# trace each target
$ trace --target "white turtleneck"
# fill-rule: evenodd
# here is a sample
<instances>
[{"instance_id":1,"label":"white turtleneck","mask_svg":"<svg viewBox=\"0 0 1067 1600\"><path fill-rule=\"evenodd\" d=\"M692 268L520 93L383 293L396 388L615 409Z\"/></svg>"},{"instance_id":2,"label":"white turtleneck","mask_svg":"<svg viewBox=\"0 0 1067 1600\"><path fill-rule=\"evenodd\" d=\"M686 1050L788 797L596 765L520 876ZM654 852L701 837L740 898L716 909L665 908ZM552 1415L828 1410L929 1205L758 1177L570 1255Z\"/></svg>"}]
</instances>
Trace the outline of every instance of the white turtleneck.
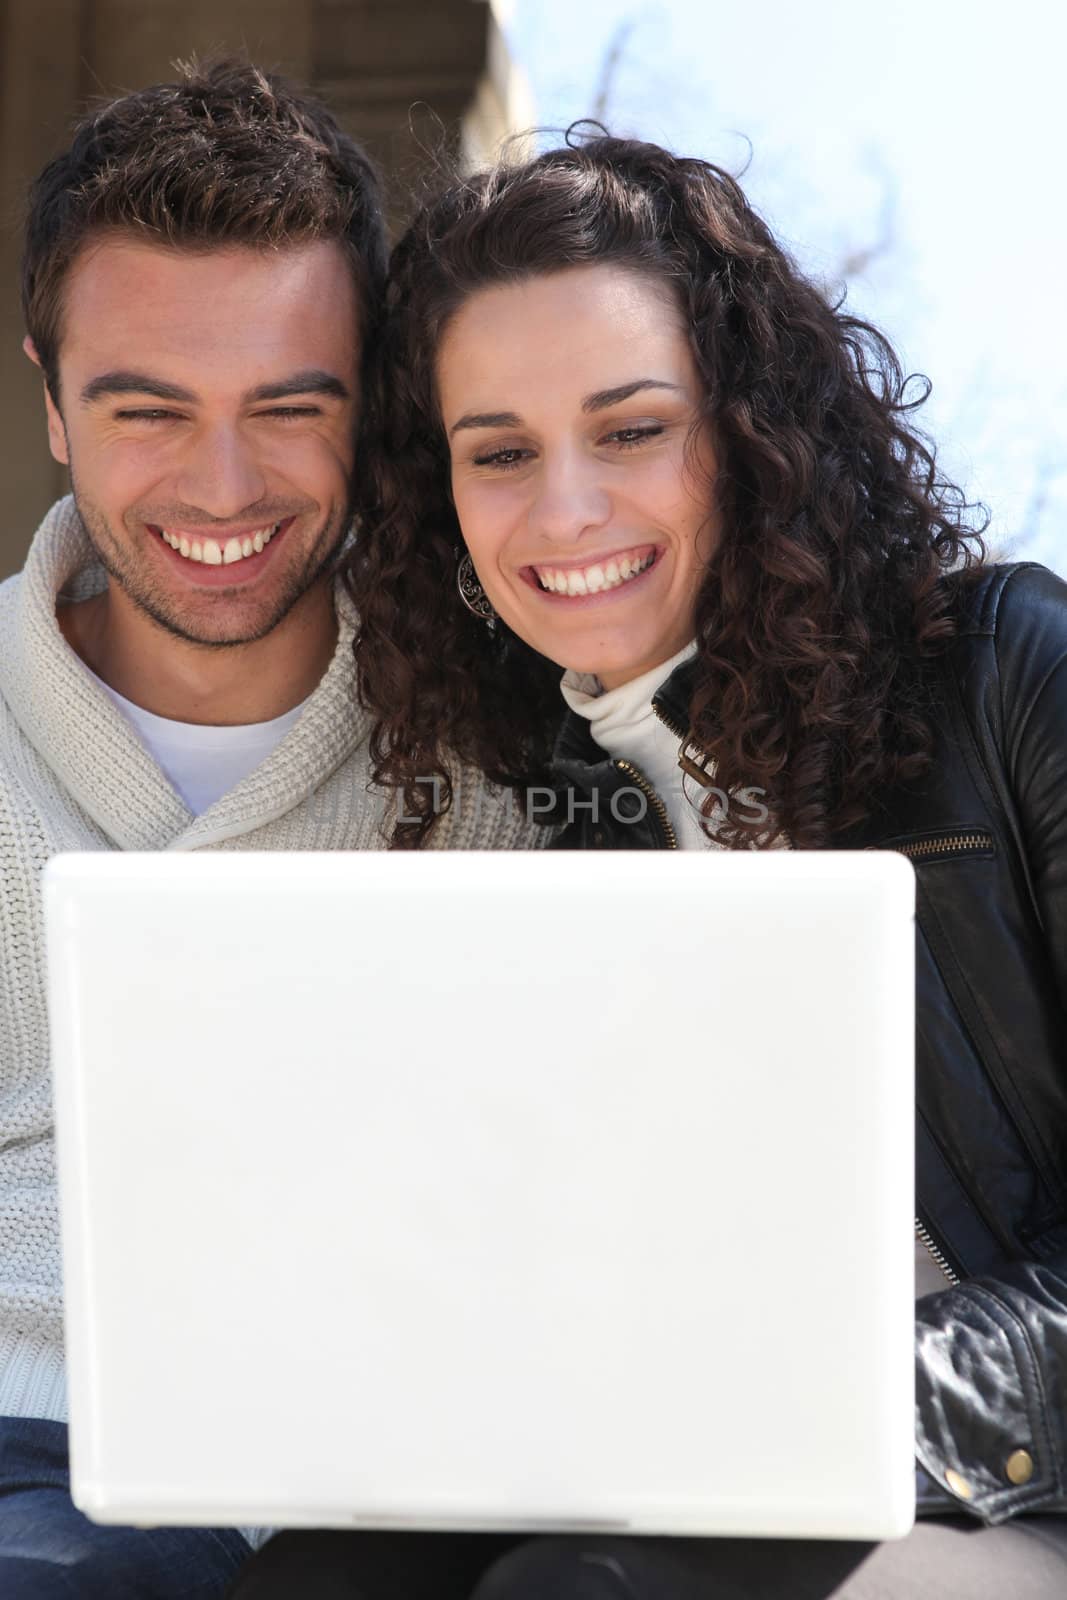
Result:
<instances>
[{"instance_id":1,"label":"white turtleneck","mask_svg":"<svg viewBox=\"0 0 1067 1600\"><path fill-rule=\"evenodd\" d=\"M696 653L695 640L667 661L636 678L605 692L596 676L566 671L560 687L567 706L589 722L591 735L612 759L625 759L640 769L664 802L681 849L719 847L703 833L699 809L704 797L704 788L686 777L678 763L679 741L654 712L652 698L676 667Z\"/></svg>"}]
</instances>

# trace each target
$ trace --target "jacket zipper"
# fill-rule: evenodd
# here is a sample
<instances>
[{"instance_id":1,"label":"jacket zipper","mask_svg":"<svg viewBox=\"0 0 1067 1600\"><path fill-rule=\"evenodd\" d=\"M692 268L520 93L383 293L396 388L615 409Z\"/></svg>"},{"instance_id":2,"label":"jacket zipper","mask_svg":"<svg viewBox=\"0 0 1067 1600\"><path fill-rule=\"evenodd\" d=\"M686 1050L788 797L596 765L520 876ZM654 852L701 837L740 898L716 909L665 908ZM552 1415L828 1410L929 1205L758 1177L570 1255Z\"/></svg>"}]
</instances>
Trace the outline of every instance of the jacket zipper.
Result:
<instances>
[{"instance_id":1,"label":"jacket zipper","mask_svg":"<svg viewBox=\"0 0 1067 1600\"><path fill-rule=\"evenodd\" d=\"M971 834L942 834L932 838L915 838L900 845L889 845L889 850L894 850L917 861L939 854L953 854L963 856L977 850L993 850L993 835L976 828ZM677 739L685 740L689 734L653 700L653 709L662 724ZM681 753L681 764L697 778L703 778L707 783L707 774L697 770L697 763L686 762L684 749Z\"/></svg>"},{"instance_id":2,"label":"jacket zipper","mask_svg":"<svg viewBox=\"0 0 1067 1600\"><path fill-rule=\"evenodd\" d=\"M888 848L914 859L920 860L935 854L961 854L982 851L991 851L995 845L992 835L981 830L966 834L946 835L888 845Z\"/></svg>"},{"instance_id":3,"label":"jacket zipper","mask_svg":"<svg viewBox=\"0 0 1067 1600\"><path fill-rule=\"evenodd\" d=\"M954 1286L958 1285L961 1281L960 1277L950 1265L941 1249L935 1242L928 1230L917 1217L915 1223L916 1236L944 1275L949 1285Z\"/></svg>"},{"instance_id":4,"label":"jacket zipper","mask_svg":"<svg viewBox=\"0 0 1067 1600\"><path fill-rule=\"evenodd\" d=\"M632 764L624 760L616 760L612 763L616 769L626 774L651 802L667 840L667 849L678 849L676 834L669 818L665 804L655 789L640 771Z\"/></svg>"},{"instance_id":5,"label":"jacket zipper","mask_svg":"<svg viewBox=\"0 0 1067 1600\"><path fill-rule=\"evenodd\" d=\"M655 700L652 703L652 708L656 716L667 728L672 734L681 740L685 740L687 731L674 722Z\"/></svg>"},{"instance_id":6,"label":"jacket zipper","mask_svg":"<svg viewBox=\"0 0 1067 1600\"><path fill-rule=\"evenodd\" d=\"M990 851L995 844L990 833L977 830L967 834L943 835L891 845L890 848L914 860L921 860L935 854L963 854L979 851ZM916 1216L914 1225L916 1235L950 1286L958 1285L961 1279L920 1219Z\"/></svg>"},{"instance_id":7,"label":"jacket zipper","mask_svg":"<svg viewBox=\"0 0 1067 1600\"><path fill-rule=\"evenodd\" d=\"M683 772L705 787L711 786L712 780L706 768L708 759L695 743L688 739L688 731L675 722L654 700L652 706L654 713L671 734L679 740L680 746L678 764ZM690 748L696 752L696 757L688 755Z\"/></svg>"}]
</instances>

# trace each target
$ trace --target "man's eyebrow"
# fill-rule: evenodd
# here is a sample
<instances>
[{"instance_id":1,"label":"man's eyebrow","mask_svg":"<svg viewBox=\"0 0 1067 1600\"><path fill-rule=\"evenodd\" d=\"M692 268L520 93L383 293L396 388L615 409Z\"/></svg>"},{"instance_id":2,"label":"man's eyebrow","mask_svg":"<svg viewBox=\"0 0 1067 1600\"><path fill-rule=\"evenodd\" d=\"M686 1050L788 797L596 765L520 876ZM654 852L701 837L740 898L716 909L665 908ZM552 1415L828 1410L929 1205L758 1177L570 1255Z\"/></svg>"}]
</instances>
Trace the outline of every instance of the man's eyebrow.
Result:
<instances>
[{"instance_id":1,"label":"man's eyebrow","mask_svg":"<svg viewBox=\"0 0 1067 1600\"><path fill-rule=\"evenodd\" d=\"M135 371L122 369L104 373L90 381L83 389L80 397L83 404L90 404L105 396L129 394L146 394L158 399L184 404L195 403L197 397L191 392L177 386Z\"/></svg>"},{"instance_id":2,"label":"man's eyebrow","mask_svg":"<svg viewBox=\"0 0 1067 1600\"><path fill-rule=\"evenodd\" d=\"M664 389L681 392L678 385L650 378L642 378L617 387L596 392L586 396L582 401L581 408L584 413L593 413L623 402L638 392L649 389Z\"/></svg>"},{"instance_id":3,"label":"man's eyebrow","mask_svg":"<svg viewBox=\"0 0 1067 1600\"><path fill-rule=\"evenodd\" d=\"M82 403L90 404L106 396L142 394L161 400L182 404L196 404L199 397L193 392L145 373L122 369L101 374L86 385L81 394ZM259 385L245 396L245 403L254 404L283 399L306 394L317 394L345 400L350 397L349 388L337 377L324 369L304 369L278 382Z\"/></svg>"},{"instance_id":4,"label":"man's eyebrow","mask_svg":"<svg viewBox=\"0 0 1067 1600\"><path fill-rule=\"evenodd\" d=\"M472 429L502 427L517 427L521 425L520 419L515 412L497 412L495 413L467 413L460 417L450 430L450 436L463 429Z\"/></svg>"},{"instance_id":5,"label":"man's eyebrow","mask_svg":"<svg viewBox=\"0 0 1067 1600\"><path fill-rule=\"evenodd\" d=\"M246 402L253 404L289 398L305 394L317 394L344 400L350 399L350 390L340 378L322 369L306 369L278 382L259 385L245 396Z\"/></svg>"}]
</instances>

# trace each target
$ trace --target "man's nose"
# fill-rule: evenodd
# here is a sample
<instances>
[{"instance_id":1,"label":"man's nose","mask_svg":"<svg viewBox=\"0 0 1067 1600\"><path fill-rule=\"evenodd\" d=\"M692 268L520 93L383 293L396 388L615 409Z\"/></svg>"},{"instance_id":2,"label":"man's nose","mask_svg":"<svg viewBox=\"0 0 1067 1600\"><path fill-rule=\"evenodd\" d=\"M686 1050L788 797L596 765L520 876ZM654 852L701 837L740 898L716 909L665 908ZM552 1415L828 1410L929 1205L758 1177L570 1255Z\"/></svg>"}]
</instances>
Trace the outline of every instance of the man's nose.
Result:
<instances>
[{"instance_id":1,"label":"man's nose","mask_svg":"<svg viewBox=\"0 0 1067 1600\"><path fill-rule=\"evenodd\" d=\"M188 458L183 464L175 489L177 498L186 504L198 506L217 520L233 517L265 498L267 486L265 475L255 454L236 427L219 426L199 433L195 440L191 440Z\"/></svg>"},{"instance_id":2,"label":"man's nose","mask_svg":"<svg viewBox=\"0 0 1067 1600\"><path fill-rule=\"evenodd\" d=\"M576 543L588 530L600 527L610 521L611 501L594 463L585 461L578 452L561 452L555 456L543 458L538 475L535 498L530 509L530 527L532 532L556 544Z\"/></svg>"}]
</instances>

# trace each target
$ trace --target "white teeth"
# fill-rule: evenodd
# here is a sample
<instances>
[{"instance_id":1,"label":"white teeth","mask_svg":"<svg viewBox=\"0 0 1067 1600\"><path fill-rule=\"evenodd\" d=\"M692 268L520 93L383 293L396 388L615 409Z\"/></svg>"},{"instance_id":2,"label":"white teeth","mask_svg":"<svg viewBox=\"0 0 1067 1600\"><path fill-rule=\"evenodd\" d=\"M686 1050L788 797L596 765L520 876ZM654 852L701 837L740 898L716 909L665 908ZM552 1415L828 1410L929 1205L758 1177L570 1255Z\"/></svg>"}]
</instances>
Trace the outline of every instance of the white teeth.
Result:
<instances>
[{"instance_id":1,"label":"white teeth","mask_svg":"<svg viewBox=\"0 0 1067 1600\"><path fill-rule=\"evenodd\" d=\"M611 560L604 566L596 564L584 570L534 569L542 587L554 593L575 596L597 593L617 587L646 570L654 561L654 552L640 561L624 557L619 561Z\"/></svg>"},{"instance_id":2,"label":"white teeth","mask_svg":"<svg viewBox=\"0 0 1067 1600\"><path fill-rule=\"evenodd\" d=\"M259 529L252 534L231 538L222 543L212 539L203 540L173 533L166 529L160 529L161 536L168 545L187 559L204 562L211 565L232 564L262 551L278 531L280 524L276 523Z\"/></svg>"}]
</instances>

